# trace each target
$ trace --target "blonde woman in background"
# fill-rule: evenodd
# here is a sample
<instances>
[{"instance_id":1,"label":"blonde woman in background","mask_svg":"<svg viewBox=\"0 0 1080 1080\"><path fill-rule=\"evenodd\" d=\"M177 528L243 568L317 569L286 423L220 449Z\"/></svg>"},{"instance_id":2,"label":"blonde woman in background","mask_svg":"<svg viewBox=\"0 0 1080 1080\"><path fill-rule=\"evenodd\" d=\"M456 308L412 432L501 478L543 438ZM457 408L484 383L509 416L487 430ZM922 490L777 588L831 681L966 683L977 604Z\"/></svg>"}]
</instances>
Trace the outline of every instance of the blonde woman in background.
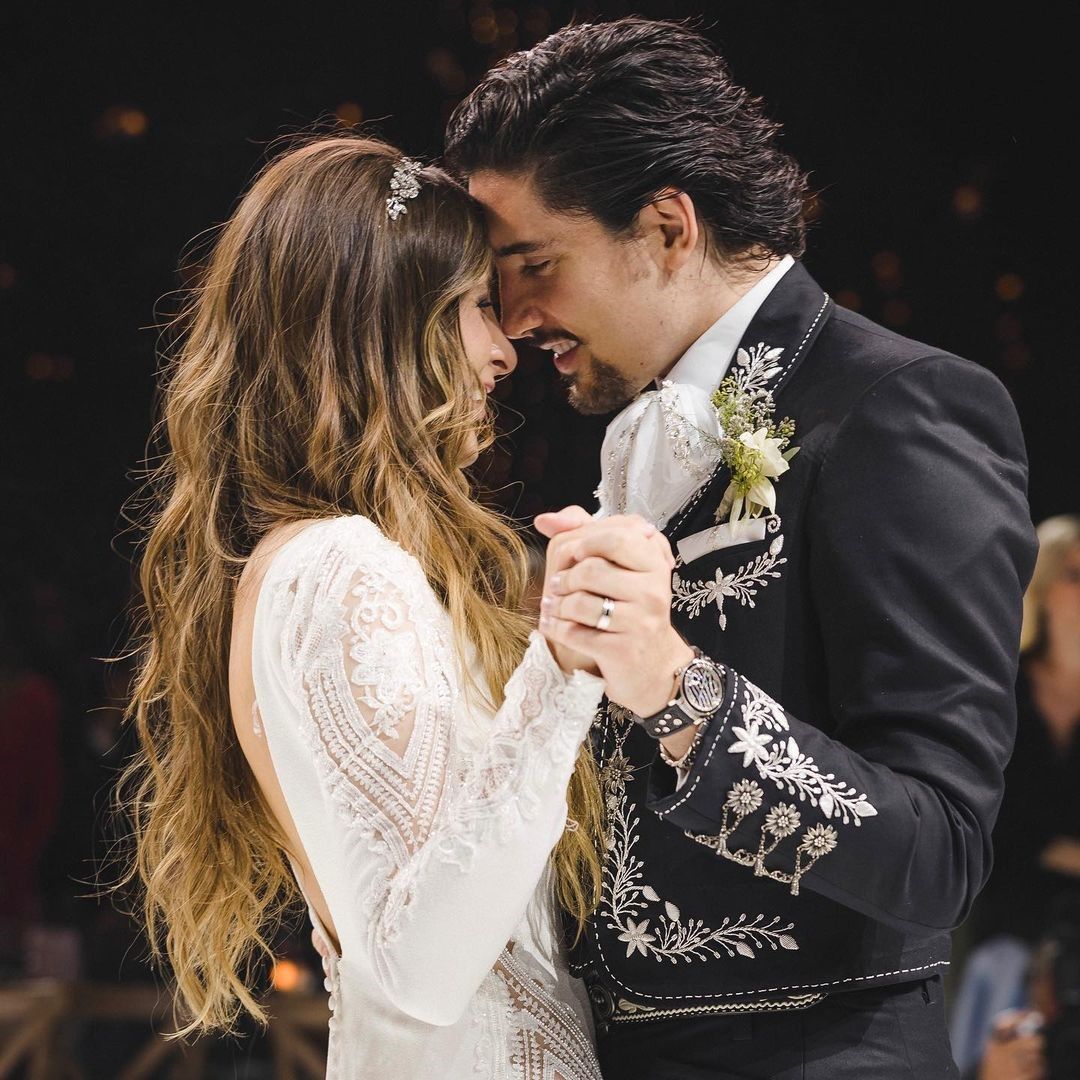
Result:
<instances>
[{"instance_id":1,"label":"blonde woman in background","mask_svg":"<svg viewBox=\"0 0 1080 1080\"><path fill-rule=\"evenodd\" d=\"M1061 891L1080 890L1080 600L1080 516L1063 515L1044 520L1037 528L1040 547L1033 578L1025 596L1018 689L1018 734L1014 753L1006 773L1006 791L994 838L996 866L980 907L982 933L1010 932L1032 941L1042 928L1046 905Z\"/></svg>"},{"instance_id":2,"label":"blonde woman in background","mask_svg":"<svg viewBox=\"0 0 1080 1080\"><path fill-rule=\"evenodd\" d=\"M1005 774L1005 796L993 836L995 867L977 903L968 924L975 947L967 962L952 1025L953 1046L961 1069L975 1069L999 1011L1027 1008L1027 983L1033 946L1048 929L1052 914L1080 898L1080 515L1060 515L1038 525L1039 552L1032 580L1025 595L1018 683L1018 730L1014 752ZM1028 1054L1041 1035L992 1039L980 1076L1042 1075L1038 1062L1028 1062L1028 1072L1012 1073L1014 1056ZM1010 1013L998 1026L1007 1033L1015 1029L1026 1014Z\"/></svg>"},{"instance_id":3,"label":"blonde woman in background","mask_svg":"<svg viewBox=\"0 0 1080 1080\"><path fill-rule=\"evenodd\" d=\"M475 205L454 180L370 139L331 136L287 152L265 168L221 232L162 387L165 453L155 481L160 495L141 566L146 623L132 704L141 747L121 790L134 824L145 918L155 953L168 959L192 1033L232 1028L241 1010L265 1020L253 974L280 906L304 897L315 929L328 942L332 1011L328 1076L356 1078L550 1077L597 1080L587 1003L565 969L552 917L557 903L580 927L599 897L601 808L592 758L580 750L605 686L590 659L561 650L558 663L523 611L528 569L523 544L510 526L473 499L463 469L492 438L484 396L515 366L514 352L491 313L489 252ZM655 581L670 580L670 553L655 532L629 520L623 527Z\"/></svg>"}]
</instances>

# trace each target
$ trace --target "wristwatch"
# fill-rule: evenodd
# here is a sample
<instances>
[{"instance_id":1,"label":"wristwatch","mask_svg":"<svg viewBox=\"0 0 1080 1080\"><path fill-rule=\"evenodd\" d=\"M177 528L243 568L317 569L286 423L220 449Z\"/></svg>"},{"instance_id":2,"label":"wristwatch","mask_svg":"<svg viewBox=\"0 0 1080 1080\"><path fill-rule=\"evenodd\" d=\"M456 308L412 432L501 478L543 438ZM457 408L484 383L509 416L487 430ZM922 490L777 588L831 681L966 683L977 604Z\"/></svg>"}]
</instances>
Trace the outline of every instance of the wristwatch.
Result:
<instances>
[{"instance_id":1,"label":"wristwatch","mask_svg":"<svg viewBox=\"0 0 1080 1080\"><path fill-rule=\"evenodd\" d=\"M695 646L691 646L695 657L675 673L671 700L658 712L644 717L633 714L633 720L653 738L660 739L679 731L690 725L699 725L719 709L724 697L725 686L723 666L708 658Z\"/></svg>"}]
</instances>

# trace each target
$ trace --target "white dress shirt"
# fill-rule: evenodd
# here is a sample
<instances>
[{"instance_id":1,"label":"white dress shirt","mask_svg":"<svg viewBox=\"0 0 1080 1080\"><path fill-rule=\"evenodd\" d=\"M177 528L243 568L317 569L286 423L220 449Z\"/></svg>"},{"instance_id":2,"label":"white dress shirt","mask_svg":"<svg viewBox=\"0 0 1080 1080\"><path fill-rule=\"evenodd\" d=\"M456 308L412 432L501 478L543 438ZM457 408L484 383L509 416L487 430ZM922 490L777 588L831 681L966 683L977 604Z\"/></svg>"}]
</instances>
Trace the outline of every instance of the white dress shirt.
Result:
<instances>
[{"instance_id":1,"label":"white dress shirt","mask_svg":"<svg viewBox=\"0 0 1080 1080\"><path fill-rule=\"evenodd\" d=\"M666 375L657 380L657 389L644 391L609 422L602 449L601 481L596 493L600 503L599 517L609 514L639 514L661 529L712 473L719 461L721 430L710 396L725 377L743 336L763 302L795 261L786 255L692 344Z\"/></svg>"}]
</instances>

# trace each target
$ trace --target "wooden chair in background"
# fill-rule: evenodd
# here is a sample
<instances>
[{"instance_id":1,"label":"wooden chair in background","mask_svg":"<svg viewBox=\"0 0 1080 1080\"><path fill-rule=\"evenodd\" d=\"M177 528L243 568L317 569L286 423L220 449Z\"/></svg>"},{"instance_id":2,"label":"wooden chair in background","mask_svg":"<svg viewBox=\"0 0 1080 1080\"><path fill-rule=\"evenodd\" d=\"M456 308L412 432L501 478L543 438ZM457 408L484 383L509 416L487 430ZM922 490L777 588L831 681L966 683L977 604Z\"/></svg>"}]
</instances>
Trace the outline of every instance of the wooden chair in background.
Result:
<instances>
[{"instance_id":1,"label":"wooden chair in background","mask_svg":"<svg viewBox=\"0 0 1080 1080\"><path fill-rule=\"evenodd\" d=\"M173 1025L171 998L154 985L120 985L40 980L0 985L0 1080L21 1075L27 1080L98 1080L86 1074L77 1059L77 1036L90 1024L124 1024L144 1027L147 1037L115 1072L116 1080L149 1080L169 1063L168 1080L202 1080L215 1040L206 1037L190 1042L166 1038ZM269 996L268 1005L272 1019L267 1035L276 1080L321 1080L325 1075L329 1010L324 994L275 992Z\"/></svg>"}]
</instances>

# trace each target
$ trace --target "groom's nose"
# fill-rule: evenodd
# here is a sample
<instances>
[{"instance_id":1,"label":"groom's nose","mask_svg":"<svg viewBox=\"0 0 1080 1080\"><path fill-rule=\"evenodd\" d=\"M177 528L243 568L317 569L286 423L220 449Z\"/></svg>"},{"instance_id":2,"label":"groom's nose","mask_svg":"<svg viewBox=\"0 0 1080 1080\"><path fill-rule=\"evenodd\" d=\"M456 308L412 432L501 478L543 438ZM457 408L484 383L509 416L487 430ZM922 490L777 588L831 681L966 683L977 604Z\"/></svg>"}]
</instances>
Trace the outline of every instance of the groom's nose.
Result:
<instances>
[{"instance_id":1,"label":"groom's nose","mask_svg":"<svg viewBox=\"0 0 1080 1080\"><path fill-rule=\"evenodd\" d=\"M500 320L502 328L507 337L511 339L528 337L534 330L543 325L543 315L532 300L528 290L509 280L510 275L506 275L500 279L499 297L500 301Z\"/></svg>"}]
</instances>

